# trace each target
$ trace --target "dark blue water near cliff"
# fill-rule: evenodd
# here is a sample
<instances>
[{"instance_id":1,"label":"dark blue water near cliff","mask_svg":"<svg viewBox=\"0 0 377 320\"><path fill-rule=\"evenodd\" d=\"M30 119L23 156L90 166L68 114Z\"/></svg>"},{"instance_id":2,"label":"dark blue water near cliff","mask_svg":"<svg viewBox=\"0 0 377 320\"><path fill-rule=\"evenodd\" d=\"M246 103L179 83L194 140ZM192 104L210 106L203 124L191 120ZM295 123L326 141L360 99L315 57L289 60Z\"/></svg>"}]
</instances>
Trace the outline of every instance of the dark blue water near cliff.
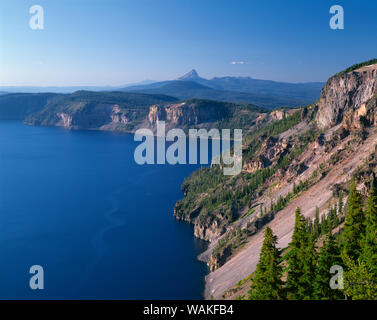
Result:
<instances>
[{"instance_id":1,"label":"dark blue water near cliff","mask_svg":"<svg viewBox=\"0 0 377 320\"><path fill-rule=\"evenodd\" d=\"M118 135L100 132L70 131L54 128L30 127L17 122L0 122L0 299L201 299L203 289L203 280L206 270L206 266L195 259L203 249L204 243L193 238L192 227L173 218L173 208L176 201L183 196L179 188L183 179L199 167L192 165L155 165L139 166L134 161L134 151L137 144L131 135ZM41 265L44 269L44 290L31 290L29 286L29 268L33 265Z\"/></svg>"}]
</instances>

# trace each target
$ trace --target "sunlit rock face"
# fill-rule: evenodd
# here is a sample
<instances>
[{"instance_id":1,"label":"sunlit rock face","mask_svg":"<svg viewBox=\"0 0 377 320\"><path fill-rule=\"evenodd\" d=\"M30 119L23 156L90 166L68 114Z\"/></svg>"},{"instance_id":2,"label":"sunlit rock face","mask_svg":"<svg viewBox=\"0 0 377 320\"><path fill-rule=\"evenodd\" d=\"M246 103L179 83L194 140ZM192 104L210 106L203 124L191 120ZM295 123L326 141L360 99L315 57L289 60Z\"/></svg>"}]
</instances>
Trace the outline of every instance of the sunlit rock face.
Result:
<instances>
[{"instance_id":1,"label":"sunlit rock face","mask_svg":"<svg viewBox=\"0 0 377 320\"><path fill-rule=\"evenodd\" d=\"M352 112L357 111L357 118L367 113L365 104L377 95L377 64L364 67L348 73L337 75L329 79L324 87L319 101L317 105L318 106L317 123L320 128L323 128L338 124L343 121L344 117L350 110Z\"/></svg>"}]
</instances>

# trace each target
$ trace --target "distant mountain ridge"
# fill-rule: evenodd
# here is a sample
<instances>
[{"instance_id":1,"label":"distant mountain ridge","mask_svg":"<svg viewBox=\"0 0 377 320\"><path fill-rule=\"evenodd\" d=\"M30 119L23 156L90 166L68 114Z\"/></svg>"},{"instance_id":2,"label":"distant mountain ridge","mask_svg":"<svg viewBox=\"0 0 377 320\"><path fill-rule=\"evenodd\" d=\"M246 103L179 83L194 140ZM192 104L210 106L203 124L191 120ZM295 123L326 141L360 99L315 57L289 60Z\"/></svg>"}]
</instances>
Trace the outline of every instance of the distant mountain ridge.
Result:
<instances>
[{"instance_id":1,"label":"distant mountain ridge","mask_svg":"<svg viewBox=\"0 0 377 320\"><path fill-rule=\"evenodd\" d=\"M266 94L261 94L240 92L225 90L218 90L192 81L176 80L174 81L168 81L159 83L155 83L144 89L140 89L136 87L131 87L124 91L129 92L149 94L163 94L171 96L181 100L192 99L200 99L213 100L225 102L242 103L249 103L270 109L280 106L301 106L307 104L308 100L296 98L298 99L283 96L279 97Z\"/></svg>"},{"instance_id":2,"label":"distant mountain ridge","mask_svg":"<svg viewBox=\"0 0 377 320\"><path fill-rule=\"evenodd\" d=\"M253 104L268 108L274 108L284 106L294 107L311 104L319 98L321 90L324 84L319 82L307 83L289 83L266 80L255 79L250 77L234 77L228 76L209 79L202 78L194 68L191 71L180 77L174 80L159 81L147 80L132 84L121 86L69 86L63 87L51 86L47 87L33 86L4 86L0 87L0 94L7 93L60 93L69 94L80 90L93 91L122 91L152 94L159 94L170 95L178 99L206 99L237 103L241 102ZM194 82L199 86L195 87Z\"/></svg>"},{"instance_id":3,"label":"distant mountain ridge","mask_svg":"<svg viewBox=\"0 0 377 320\"><path fill-rule=\"evenodd\" d=\"M272 108L284 106L289 106L293 107L305 105L315 102L319 98L321 90L324 84L319 82L307 83L288 83L265 80L254 79L250 77L216 77L208 80L199 76L197 71L194 69L175 80L156 82L149 84L125 87L120 90L125 91L170 95L180 99L196 98L203 99L209 99L230 102L243 102L255 104L263 107ZM195 88L194 83L198 84Z\"/></svg>"}]
</instances>

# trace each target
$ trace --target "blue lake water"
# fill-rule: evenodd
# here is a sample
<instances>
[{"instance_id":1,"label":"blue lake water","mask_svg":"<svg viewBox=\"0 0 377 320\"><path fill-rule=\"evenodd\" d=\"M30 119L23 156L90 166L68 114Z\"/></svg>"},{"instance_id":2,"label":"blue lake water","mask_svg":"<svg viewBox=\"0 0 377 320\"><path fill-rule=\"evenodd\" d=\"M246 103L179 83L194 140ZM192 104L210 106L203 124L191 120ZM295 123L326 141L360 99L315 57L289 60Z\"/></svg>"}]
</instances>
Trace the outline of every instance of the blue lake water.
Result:
<instances>
[{"instance_id":1,"label":"blue lake water","mask_svg":"<svg viewBox=\"0 0 377 320\"><path fill-rule=\"evenodd\" d=\"M193 237L192 227L173 218L174 203L183 196L180 187L184 178L197 169L200 165L137 165L134 160L134 150L138 143L133 141L133 135L118 135L104 132L70 131L57 128L33 127L17 122L0 122L0 299L201 299L207 267L195 258L204 249L205 243ZM41 265L44 269L44 290L31 290L29 286L29 268L33 265Z\"/></svg>"}]
</instances>

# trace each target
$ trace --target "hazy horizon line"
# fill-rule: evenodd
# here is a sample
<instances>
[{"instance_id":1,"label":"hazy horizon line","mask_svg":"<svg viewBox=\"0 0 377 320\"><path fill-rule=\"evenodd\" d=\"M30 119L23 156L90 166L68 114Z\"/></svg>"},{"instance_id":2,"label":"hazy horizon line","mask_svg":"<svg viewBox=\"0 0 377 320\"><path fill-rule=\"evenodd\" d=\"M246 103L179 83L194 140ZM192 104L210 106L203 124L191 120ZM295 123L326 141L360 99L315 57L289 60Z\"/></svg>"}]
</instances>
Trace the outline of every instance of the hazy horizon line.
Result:
<instances>
[{"instance_id":1,"label":"hazy horizon line","mask_svg":"<svg viewBox=\"0 0 377 320\"><path fill-rule=\"evenodd\" d=\"M138 80L123 83L119 84L66 84L62 85L48 84L49 85L33 84L0 84L0 88L16 88L20 87L31 88L35 87L42 88L47 88L54 87L58 88L77 87L86 87L90 88L95 87L100 87L119 88L136 85L140 85L147 84L147 82L152 83L162 82L167 81L189 81L196 82L192 80L181 80L177 78L171 79L162 79L156 80L148 79L137 81ZM290 84L320 83L325 83L327 80L317 81L293 81L295 82L287 81L283 81L270 79L260 78L255 78L251 76L240 76L225 75L221 76L216 76L208 78L200 77L207 80L211 80L217 78L250 78L255 80L268 81Z\"/></svg>"}]
</instances>

